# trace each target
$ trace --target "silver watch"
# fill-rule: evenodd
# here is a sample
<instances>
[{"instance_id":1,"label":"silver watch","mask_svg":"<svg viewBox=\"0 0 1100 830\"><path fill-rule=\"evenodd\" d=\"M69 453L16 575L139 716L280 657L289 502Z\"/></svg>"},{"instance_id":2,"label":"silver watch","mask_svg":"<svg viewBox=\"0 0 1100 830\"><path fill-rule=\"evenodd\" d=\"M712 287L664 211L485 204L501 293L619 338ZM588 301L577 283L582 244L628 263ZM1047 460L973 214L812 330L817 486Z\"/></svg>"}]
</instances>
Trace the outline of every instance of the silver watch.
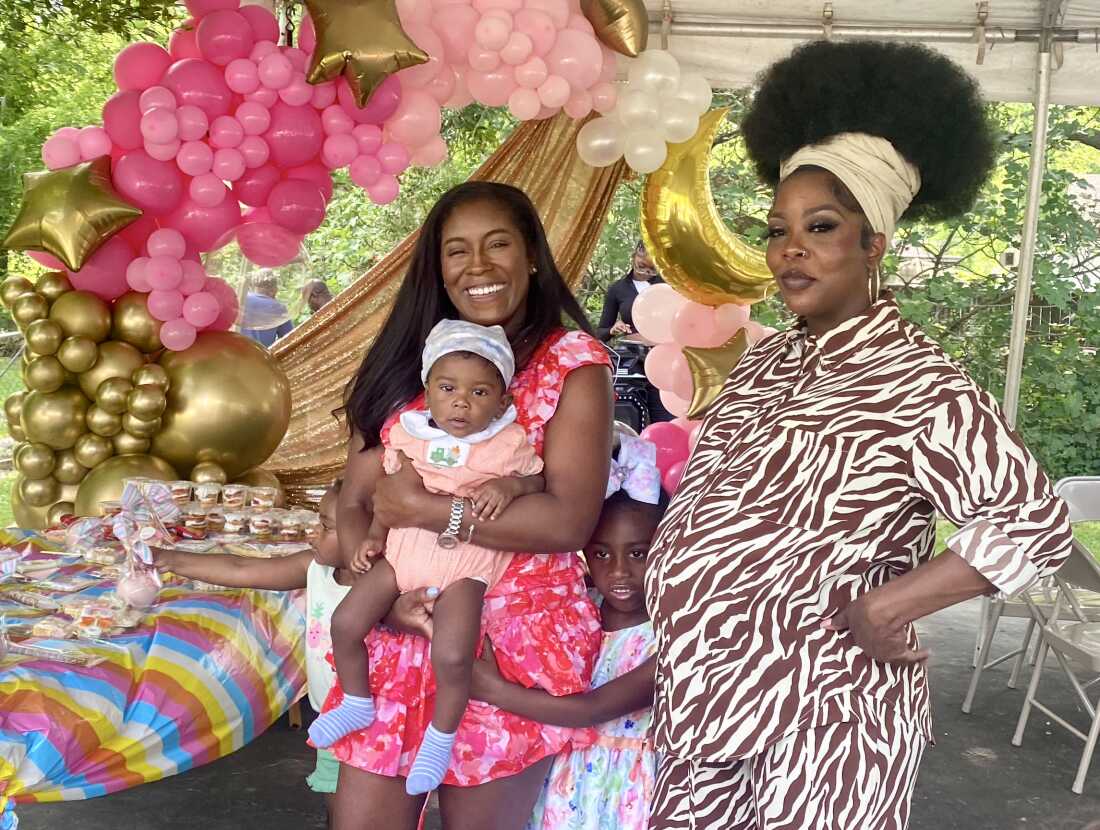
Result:
<instances>
[{"instance_id":1,"label":"silver watch","mask_svg":"<svg viewBox=\"0 0 1100 830\"><path fill-rule=\"evenodd\" d=\"M437 542L440 547L447 550L455 548L459 542L459 533L465 511L465 500L456 496L452 501L449 521L443 532L438 535Z\"/></svg>"}]
</instances>

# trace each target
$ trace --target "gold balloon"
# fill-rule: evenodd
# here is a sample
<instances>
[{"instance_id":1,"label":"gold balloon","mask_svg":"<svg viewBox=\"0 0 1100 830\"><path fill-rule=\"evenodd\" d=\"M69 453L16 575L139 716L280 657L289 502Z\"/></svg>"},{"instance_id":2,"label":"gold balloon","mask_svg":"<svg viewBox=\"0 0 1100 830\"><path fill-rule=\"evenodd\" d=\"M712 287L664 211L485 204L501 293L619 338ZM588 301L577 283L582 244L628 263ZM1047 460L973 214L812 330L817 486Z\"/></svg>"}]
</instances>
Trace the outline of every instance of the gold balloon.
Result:
<instances>
[{"instance_id":1,"label":"gold balloon","mask_svg":"<svg viewBox=\"0 0 1100 830\"><path fill-rule=\"evenodd\" d=\"M49 514L54 505L38 507L27 504L22 498L22 487L23 477L17 475L12 483L10 493L12 512L16 522L20 528L39 530L43 529L50 525ZM60 486L59 499L64 502L72 502L75 497L77 489L75 485Z\"/></svg>"},{"instance_id":2,"label":"gold balloon","mask_svg":"<svg viewBox=\"0 0 1100 830\"><path fill-rule=\"evenodd\" d=\"M27 443L20 446L14 454L14 465L17 471L29 479L42 479L54 473L56 462L54 451L47 444L37 443Z\"/></svg>"},{"instance_id":3,"label":"gold balloon","mask_svg":"<svg viewBox=\"0 0 1100 830\"><path fill-rule=\"evenodd\" d=\"M127 454L108 459L90 472L79 486L75 501L76 514L82 516L99 516L101 502L120 499L124 478L143 477L157 480L170 481L178 478L177 472L166 462L154 456L139 454Z\"/></svg>"},{"instance_id":4,"label":"gold balloon","mask_svg":"<svg viewBox=\"0 0 1100 830\"><path fill-rule=\"evenodd\" d=\"M27 393L24 391L19 391L7 397L4 402L4 408L6 417L9 425L19 425L23 403Z\"/></svg>"},{"instance_id":5,"label":"gold balloon","mask_svg":"<svg viewBox=\"0 0 1100 830\"><path fill-rule=\"evenodd\" d=\"M49 310L49 318L59 324L67 337L86 337L97 343L107 338L111 328L111 313L108 304L95 295L84 291L71 291L56 298Z\"/></svg>"},{"instance_id":6,"label":"gold balloon","mask_svg":"<svg viewBox=\"0 0 1100 830\"><path fill-rule=\"evenodd\" d=\"M91 433L86 433L78 439L73 449L74 460L86 470L93 469L116 453L114 444L111 439Z\"/></svg>"},{"instance_id":7,"label":"gold balloon","mask_svg":"<svg viewBox=\"0 0 1100 830\"><path fill-rule=\"evenodd\" d=\"M132 383L126 378L109 378L101 383L97 389L95 401L99 408L113 415L122 415L126 413L128 406L128 398L133 388Z\"/></svg>"},{"instance_id":8,"label":"gold balloon","mask_svg":"<svg viewBox=\"0 0 1100 830\"><path fill-rule=\"evenodd\" d=\"M149 451L152 443L149 439L139 438L124 431L119 433L112 438L113 447L115 454L122 455L143 454Z\"/></svg>"},{"instance_id":9,"label":"gold balloon","mask_svg":"<svg viewBox=\"0 0 1100 830\"><path fill-rule=\"evenodd\" d=\"M194 345L182 352L166 352L159 360L171 379L163 430L153 439L153 454L165 459L182 471L189 471L201 461L214 461L232 478L264 462L278 446L286 432L291 412L291 395L287 377L273 356L264 347L234 332L201 332Z\"/></svg>"},{"instance_id":10,"label":"gold balloon","mask_svg":"<svg viewBox=\"0 0 1100 830\"><path fill-rule=\"evenodd\" d=\"M23 294L32 292L36 289L29 281L22 277L15 276L5 279L0 285L0 298L5 306L10 308L18 297L22 296Z\"/></svg>"},{"instance_id":11,"label":"gold balloon","mask_svg":"<svg viewBox=\"0 0 1100 830\"><path fill-rule=\"evenodd\" d=\"M119 196L111 184L111 156L103 156L59 170L23 174L24 193L21 208L11 228L0 244L9 249L47 252L58 258L72 271L78 271L89 257L110 237L142 215L142 211Z\"/></svg>"},{"instance_id":12,"label":"gold balloon","mask_svg":"<svg viewBox=\"0 0 1100 830\"><path fill-rule=\"evenodd\" d=\"M89 469L81 464L77 459L75 449L59 451L55 455L55 464L52 474L62 485L77 484L85 477ZM100 463L110 455L99 459ZM90 436L94 438L99 438L99 436ZM81 446L79 440L77 446ZM87 436L82 436L82 440Z\"/></svg>"},{"instance_id":13,"label":"gold balloon","mask_svg":"<svg viewBox=\"0 0 1100 830\"><path fill-rule=\"evenodd\" d=\"M648 42L649 24L648 13L642 0L581 0L581 11L592 25L597 38L610 49L628 57L637 57L646 47Z\"/></svg>"},{"instance_id":14,"label":"gold balloon","mask_svg":"<svg viewBox=\"0 0 1100 830\"><path fill-rule=\"evenodd\" d=\"M144 353L159 352L163 347L159 337L159 333L162 323L151 316L147 309L147 295L136 292L130 292L117 299L113 305L111 339L131 344Z\"/></svg>"},{"instance_id":15,"label":"gold balloon","mask_svg":"<svg viewBox=\"0 0 1100 830\"><path fill-rule=\"evenodd\" d=\"M86 421L88 428L92 433L104 437L111 437L122 431L123 427L122 417L105 411L94 404L87 412Z\"/></svg>"},{"instance_id":16,"label":"gold balloon","mask_svg":"<svg viewBox=\"0 0 1100 830\"><path fill-rule=\"evenodd\" d=\"M79 380L81 388L89 399L96 398L99 387L108 378L120 378L128 380L136 369L144 364L144 356L134 347L126 343L115 341L107 341L99 345L97 360L93 367L80 375Z\"/></svg>"},{"instance_id":17,"label":"gold balloon","mask_svg":"<svg viewBox=\"0 0 1100 830\"><path fill-rule=\"evenodd\" d=\"M53 392L60 388L65 383L65 370L55 356L39 356L32 359L25 367L23 373L24 384L31 390L44 393Z\"/></svg>"},{"instance_id":18,"label":"gold balloon","mask_svg":"<svg viewBox=\"0 0 1100 830\"><path fill-rule=\"evenodd\" d=\"M20 494L24 503L33 507L46 507L56 501L60 493L60 484L52 477L46 477L39 479L24 478L20 481Z\"/></svg>"},{"instance_id":19,"label":"gold balloon","mask_svg":"<svg viewBox=\"0 0 1100 830\"><path fill-rule=\"evenodd\" d=\"M53 504L47 511L47 526L52 527L61 524L62 519L66 516L71 516L75 515L75 507L73 502L65 501L60 501Z\"/></svg>"},{"instance_id":20,"label":"gold balloon","mask_svg":"<svg viewBox=\"0 0 1100 830\"><path fill-rule=\"evenodd\" d=\"M98 357L98 344L88 337L69 337L64 340L59 348L57 356L63 367L68 371L79 374L91 368L95 363Z\"/></svg>"},{"instance_id":21,"label":"gold balloon","mask_svg":"<svg viewBox=\"0 0 1100 830\"><path fill-rule=\"evenodd\" d=\"M63 294L73 290L73 286L67 276L64 272L56 271L54 272L48 272L39 278L35 286L36 290L42 295L48 299L51 303Z\"/></svg>"},{"instance_id":22,"label":"gold balloon","mask_svg":"<svg viewBox=\"0 0 1100 830\"><path fill-rule=\"evenodd\" d=\"M9 433L12 438L18 441L23 441L27 440L26 434L22 427L18 425L9 424Z\"/></svg>"},{"instance_id":23,"label":"gold balloon","mask_svg":"<svg viewBox=\"0 0 1100 830\"><path fill-rule=\"evenodd\" d=\"M63 330L56 322L46 319L32 321L27 327L25 337L27 344L28 350L38 355L54 355L58 350L64 338Z\"/></svg>"},{"instance_id":24,"label":"gold balloon","mask_svg":"<svg viewBox=\"0 0 1100 830\"><path fill-rule=\"evenodd\" d=\"M275 474L263 468L253 468L232 481L236 484L242 484L252 487L268 487L275 488L277 492L276 499L276 507L285 507L286 501L285 491L281 482Z\"/></svg>"},{"instance_id":25,"label":"gold balloon","mask_svg":"<svg viewBox=\"0 0 1100 830\"><path fill-rule=\"evenodd\" d=\"M144 386L148 385L155 386L166 392L169 387L169 381L168 376L163 367L158 364L151 363L143 366L136 370L130 378L135 386Z\"/></svg>"},{"instance_id":26,"label":"gold balloon","mask_svg":"<svg viewBox=\"0 0 1100 830\"><path fill-rule=\"evenodd\" d=\"M316 45L307 75L309 83L318 84L344 76L359 107L365 107L376 88L390 75L404 69L429 62L430 57L413 42L402 28L394 0L366 0L362 2L348 2L344 0L304 0L316 30Z\"/></svg>"},{"instance_id":27,"label":"gold balloon","mask_svg":"<svg viewBox=\"0 0 1100 830\"><path fill-rule=\"evenodd\" d=\"M704 348L684 347L682 351L691 373L693 384L693 393L687 417L692 420L700 418L718 397L730 373L751 346L746 330L742 327L725 345L715 348Z\"/></svg>"},{"instance_id":28,"label":"gold balloon","mask_svg":"<svg viewBox=\"0 0 1100 830\"><path fill-rule=\"evenodd\" d=\"M228 482L228 477L224 469L219 465L213 462L203 462L196 465L191 472L191 480L197 483L213 483L224 484Z\"/></svg>"},{"instance_id":29,"label":"gold balloon","mask_svg":"<svg viewBox=\"0 0 1100 830\"><path fill-rule=\"evenodd\" d=\"M152 420L160 417L165 411L167 405L166 392L161 388L148 383L135 387L128 397L128 412L138 418L144 420Z\"/></svg>"},{"instance_id":30,"label":"gold balloon","mask_svg":"<svg viewBox=\"0 0 1100 830\"><path fill-rule=\"evenodd\" d=\"M138 418L130 412L122 416L122 427L124 431L137 438L149 439L156 435L160 430L162 426L162 419L156 418L147 420Z\"/></svg>"},{"instance_id":31,"label":"gold balloon","mask_svg":"<svg viewBox=\"0 0 1100 830\"><path fill-rule=\"evenodd\" d=\"M11 315L18 325L25 328L35 321L46 318L50 308L49 300L36 292L29 292L21 295L14 301L11 307Z\"/></svg>"},{"instance_id":32,"label":"gold balloon","mask_svg":"<svg viewBox=\"0 0 1100 830\"><path fill-rule=\"evenodd\" d=\"M728 107L705 113L694 137L683 143L669 145L668 157L662 167L648 176L642 195L641 218L642 237L661 275L676 291L694 301L713 306L729 303L750 304L764 299L777 289L763 253L729 231L720 218L713 202L709 178L709 156L714 137L725 119Z\"/></svg>"},{"instance_id":33,"label":"gold balloon","mask_svg":"<svg viewBox=\"0 0 1100 830\"><path fill-rule=\"evenodd\" d=\"M52 393L30 392L24 400L21 417L22 426L30 441L44 443L57 450L70 449L86 430L85 417L90 403L76 387L64 386Z\"/></svg>"}]
</instances>

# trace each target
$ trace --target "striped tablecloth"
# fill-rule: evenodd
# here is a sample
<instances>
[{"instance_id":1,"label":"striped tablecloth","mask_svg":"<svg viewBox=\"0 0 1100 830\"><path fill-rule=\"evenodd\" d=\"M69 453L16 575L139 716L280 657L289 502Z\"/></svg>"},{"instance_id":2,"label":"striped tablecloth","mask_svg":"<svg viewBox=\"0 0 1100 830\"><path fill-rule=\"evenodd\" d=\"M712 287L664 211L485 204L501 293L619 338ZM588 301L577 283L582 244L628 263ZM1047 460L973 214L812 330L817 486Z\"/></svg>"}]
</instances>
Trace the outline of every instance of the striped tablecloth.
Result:
<instances>
[{"instance_id":1,"label":"striped tablecloth","mask_svg":"<svg viewBox=\"0 0 1100 830\"><path fill-rule=\"evenodd\" d=\"M0 662L0 816L9 802L73 800L95 797L167 777L225 756L246 744L272 724L298 696L305 683L303 656L304 619L294 594L247 590L207 593L167 586L138 628L100 643L79 642L105 659L96 666L82 667L10 654ZM5 586L0 586L0 613L19 615L21 607L4 597ZM108 583L85 589L80 595L92 598L114 588ZM66 572L85 567L70 559Z\"/></svg>"}]
</instances>

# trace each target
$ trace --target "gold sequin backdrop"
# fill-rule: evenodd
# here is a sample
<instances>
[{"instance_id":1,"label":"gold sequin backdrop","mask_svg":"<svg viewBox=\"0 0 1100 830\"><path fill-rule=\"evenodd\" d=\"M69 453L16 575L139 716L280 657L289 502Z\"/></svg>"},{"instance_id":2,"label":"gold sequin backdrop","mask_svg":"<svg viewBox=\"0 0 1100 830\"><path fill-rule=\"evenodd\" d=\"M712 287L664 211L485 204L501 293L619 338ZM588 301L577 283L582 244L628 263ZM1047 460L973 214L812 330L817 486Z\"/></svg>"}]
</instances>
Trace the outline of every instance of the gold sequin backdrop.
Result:
<instances>
[{"instance_id":1,"label":"gold sequin backdrop","mask_svg":"<svg viewBox=\"0 0 1100 830\"><path fill-rule=\"evenodd\" d=\"M404 276L416 238L416 232L405 239L371 270L280 343L273 350L289 376L293 398L293 414L285 440L265 466L279 476L293 501L302 501L305 490L329 483L345 465L347 434L344 424L330 414L341 405L345 385L357 369L366 350L384 322ZM574 145L580 124L560 115L550 120L523 123L471 178L508 183L525 190L540 211L560 270L574 289L580 284L588 261L599 238L613 194L623 174L622 164L594 170L579 159Z\"/></svg>"}]
</instances>

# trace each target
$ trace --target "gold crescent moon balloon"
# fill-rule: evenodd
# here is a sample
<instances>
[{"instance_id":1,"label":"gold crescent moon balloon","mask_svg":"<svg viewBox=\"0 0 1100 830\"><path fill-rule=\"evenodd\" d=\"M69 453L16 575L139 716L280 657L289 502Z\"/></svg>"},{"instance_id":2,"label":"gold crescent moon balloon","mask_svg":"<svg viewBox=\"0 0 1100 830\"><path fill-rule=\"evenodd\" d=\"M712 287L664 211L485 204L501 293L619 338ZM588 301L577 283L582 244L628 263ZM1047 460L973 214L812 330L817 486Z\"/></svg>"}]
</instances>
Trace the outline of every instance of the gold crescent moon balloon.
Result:
<instances>
[{"instance_id":1,"label":"gold crescent moon balloon","mask_svg":"<svg viewBox=\"0 0 1100 830\"><path fill-rule=\"evenodd\" d=\"M79 379L80 386L88 399L95 399L100 385L105 381L111 378L129 379L135 370L144 364L145 359L141 352L130 344L117 341L107 341L99 345L96 363L91 368L80 374Z\"/></svg>"},{"instance_id":2,"label":"gold crescent moon balloon","mask_svg":"<svg viewBox=\"0 0 1100 830\"><path fill-rule=\"evenodd\" d=\"M59 492L59 502L41 507L37 507L27 504L22 498L22 476L17 475L11 486L10 496L13 517L20 528L39 530L44 529L52 524L49 517L50 513L58 503L72 502L75 498L77 487L73 485L61 485Z\"/></svg>"},{"instance_id":3,"label":"gold crescent moon balloon","mask_svg":"<svg viewBox=\"0 0 1100 830\"><path fill-rule=\"evenodd\" d=\"M64 272L48 272L40 277L35 286L36 291L48 299L51 303L63 294L73 290L73 286Z\"/></svg>"},{"instance_id":4,"label":"gold crescent moon balloon","mask_svg":"<svg viewBox=\"0 0 1100 830\"><path fill-rule=\"evenodd\" d=\"M29 281L22 277L14 276L6 279L0 285L0 298L5 306L10 308L18 297L26 293L32 292L36 289Z\"/></svg>"},{"instance_id":5,"label":"gold crescent moon balloon","mask_svg":"<svg viewBox=\"0 0 1100 830\"><path fill-rule=\"evenodd\" d=\"M646 47L648 42L649 24L648 13L642 0L581 0L581 11L592 25L598 39L610 49L628 57L637 57Z\"/></svg>"},{"instance_id":6,"label":"gold crescent moon balloon","mask_svg":"<svg viewBox=\"0 0 1100 830\"><path fill-rule=\"evenodd\" d=\"M38 355L46 356L56 354L64 338L64 334L61 328L56 322L46 319L32 321L28 326L25 335L28 350Z\"/></svg>"},{"instance_id":7,"label":"gold crescent moon balloon","mask_svg":"<svg viewBox=\"0 0 1100 830\"><path fill-rule=\"evenodd\" d=\"M715 306L727 303L748 304L758 302L776 291L776 285L763 253L736 236L725 226L714 205L709 179L709 157L714 138L725 118L728 107L705 113L694 137L685 142L669 145L667 161L647 178L642 194L641 221L643 239L661 275L677 292L699 303Z\"/></svg>"},{"instance_id":8,"label":"gold crescent moon balloon","mask_svg":"<svg viewBox=\"0 0 1100 830\"><path fill-rule=\"evenodd\" d=\"M291 412L290 386L285 373L271 354L256 342L236 333L207 331L199 334L194 344L185 351L164 353L159 362L166 371L170 382L162 431L153 439L152 452L187 474L201 461L214 461L232 478L264 462L278 446L286 432Z\"/></svg>"},{"instance_id":9,"label":"gold crescent moon balloon","mask_svg":"<svg viewBox=\"0 0 1100 830\"><path fill-rule=\"evenodd\" d=\"M111 439L91 433L86 433L79 438L72 450L75 461L85 469L85 473L103 463L115 454L115 446ZM84 473L79 478L83 479Z\"/></svg>"},{"instance_id":10,"label":"gold crescent moon balloon","mask_svg":"<svg viewBox=\"0 0 1100 830\"><path fill-rule=\"evenodd\" d=\"M71 271L79 271L85 262L106 240L142 215L142 211L119 196L111 184L111 156L103 156L59 170L23 174L23 202L11 228L0 244L12 250L31 250L49 253L61 260Z\"/></svg>"},{"instance_id":11,"label":"gold crescent moon balloon","mask_svg":"<svg viewBox=\"0 0 1100 830\"><path fill-rule=\"evenodd\" d=\"M746 329L742 328L728 341L718 348L706 348L684 347L682 351L689 368L693 383L693 393L687 416L691 420L699 419L718 397L730 373L751 346Z\"/></svg>"},{"instance_id":12,"label":"gold crescent moon balloon","mask_svg":"<svg viewBox=\"0 0 1100 830\"><path fill-rule=\"evenodd\" d=\"M255 468L234 479L233 483L246 485L250 487L271 487L277 490L275 507L284 507L286 503L285 491L281 482L275 474L268 470L261 468Z\"/></svg>"},{"instance_id":13,"label":"gold crescent moon balloon","mask_svg":"<svg viewBox=\"0 0 1100 830\"><path fill-rule=\"evenodd\" d=\"M124 479L141 477L164 481L171 481L178 478L177 472L165 461L154 456L137 454L115 456L107 460L88 473L78 488L75 501L76 514L82 516L101 516L100 506L103 501L119 500L122 492Z\"/></svg>"},{"instance_id":14,"label":"gold crescent moon balloon","mask_svg":"<svg viewBox=\"0 0 1100 830\"><path fill-rule=\"evenodd\" d=\"M75 449L59 451L55 455L55 464L51 474L63 485L71 484L76 485L85 477L89 468L84 467L77 459ZM97 462L100 463L110 456L105 456Z\"/></svg>"},{"instance_id":15,"label":"gold crescent moon balloon","mask_svg":"<svg viewBox=\"0 0 1100 830\"><path fill-rule=\"evenodd\" d=\"M144 353L159 352L163 347L159 337L161 322L152 317L148 312L146 299L147 295L136 292L130 292L118 298L113 305L111 336L113 340L126 342L134 346Z\"/></svg>"},{"instance_id":16,"label":"gold crescent moon balloon","mask_svg":"<svg viewBox=\"0 0 1100 830\"><path fill-rule=\"evenodd\" d=\"M59 324L67 337L86 337L97 343L107 339L111 328L111 310L105 301L91 293L82 291L70 291L57 298L49 308L49 318Z\"/></svg>"},{"instance_id":17,"label":"gold crescent moon balloon","mask_svg":"<svg viewBox=\"0 0 1100 830\"><path fill-rule=\"evenodd\" d=\"M24 400L20 419L23 430L31 441L46 444L56 450L72 449L79 437L86 432L85 419L89 403L77 388L67 385L52 393L30 392Z\"/></svg>"}]
</instances>

